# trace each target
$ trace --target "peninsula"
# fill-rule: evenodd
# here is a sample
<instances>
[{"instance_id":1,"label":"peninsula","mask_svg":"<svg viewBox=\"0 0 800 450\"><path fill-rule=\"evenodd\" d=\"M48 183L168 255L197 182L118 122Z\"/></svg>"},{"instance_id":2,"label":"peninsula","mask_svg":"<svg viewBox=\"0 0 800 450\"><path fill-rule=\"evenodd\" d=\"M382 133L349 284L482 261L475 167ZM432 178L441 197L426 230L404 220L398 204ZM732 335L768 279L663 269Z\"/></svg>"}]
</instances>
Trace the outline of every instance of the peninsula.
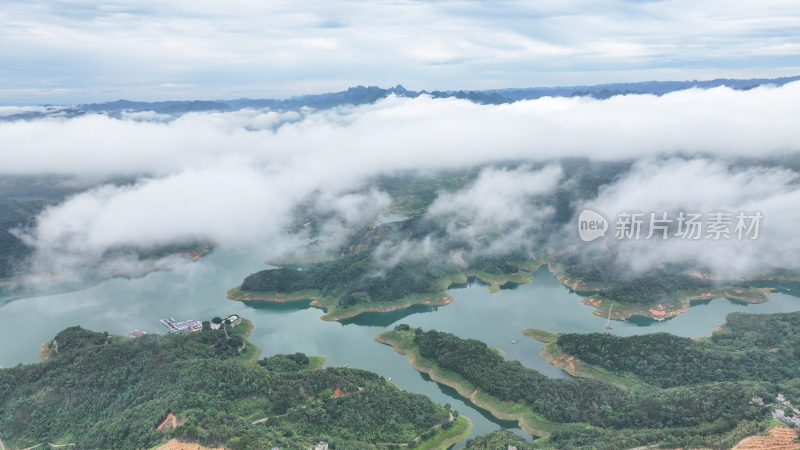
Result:
<instances>
[{"instance_id":1,"label":"peninsula","mask_svg":"<svg viewBox=\"0 0 800 450\"><path fill-rule=\"evenodd\" d=\"M544 354L575 378L551 379L514 361L508 361L482 342L432 330L426 331L403 325L377 336L376 341L392 346L397 352L408 355L412 366L438 382L452 387L463 397L498 418L516 420L524 430L541 437L533 442L536 446L577 447L589 443L598 448L633 447L658 444L663 447L730 447L744 438L778 425L789 426L798 418L786 413L800 401L794 338L800 325L800 313L757 315L735 313L710 339L694 340L661 333L625 338L602 334L556 334L535 330L526 330L522 333L547 343Z\"/></svg>"}]
</instances>

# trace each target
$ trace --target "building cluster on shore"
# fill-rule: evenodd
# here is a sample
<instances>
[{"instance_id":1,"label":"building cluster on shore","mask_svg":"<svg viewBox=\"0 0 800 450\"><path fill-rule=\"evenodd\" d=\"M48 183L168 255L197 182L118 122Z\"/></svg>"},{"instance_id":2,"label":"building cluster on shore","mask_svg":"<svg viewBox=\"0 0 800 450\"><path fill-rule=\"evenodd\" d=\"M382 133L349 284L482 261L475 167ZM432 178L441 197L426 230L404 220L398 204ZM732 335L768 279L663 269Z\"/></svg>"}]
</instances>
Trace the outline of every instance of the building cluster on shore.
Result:
<instances>
[{"instance_id":1,"label":"building cluster on shore","mask_svg":"<svg viewBox=\"0 0 800 450\"><path fill-rule=\"evenodd\" d=\"M202 330L203 326L203 322L196 319L191 319L183 321L178 321L172 317L168 317L159 321L172 332L187 331L193 332ZM213 321L210 324L211 329L219 329L222 325L226 323L232 327L239 325L242 321L241 317L235 314L232 314L223 320L215 319L220 321L218 323Z\"/></svg>"},{"instance_id":2,"label":"building cluster on shore","mask_svg":"<svg viewBox=\"0 0 800 450\"><path fill-rule=\"evenodd\" d=\"M213 320L210 324L211 329L218 329L225 323L229 324L232 328L240 324L242 320L238 315L232 314L222 321L216 324Z\"/></svg>"}]
</instances>

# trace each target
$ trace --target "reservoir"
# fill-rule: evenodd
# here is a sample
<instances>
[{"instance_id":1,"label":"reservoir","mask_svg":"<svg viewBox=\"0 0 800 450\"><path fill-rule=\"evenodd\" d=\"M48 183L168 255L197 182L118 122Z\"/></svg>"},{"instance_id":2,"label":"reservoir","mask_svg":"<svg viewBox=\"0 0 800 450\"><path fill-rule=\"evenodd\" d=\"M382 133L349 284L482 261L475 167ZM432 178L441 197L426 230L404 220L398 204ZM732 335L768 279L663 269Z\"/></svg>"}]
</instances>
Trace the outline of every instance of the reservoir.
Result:
<instances>
[{"instance_id":1,"label":"reservoir","mask_svg":"<svg viewBox=\"0 0 800 450\"><path fill-rule=\"evenodd\" d=\"M427 395L438 403L449 403L474 423L473 435L479 435L501 428L515 429L516 423L495 420L487 413L464 402L455 392L430 380L410 367L406 356L397 354L389 347L372 341L375 335L402 322L412 326L451 332L461 337L478 339L504 351L507 359L514 359L551 377L566 377L565 373L551 365L539 355L541 344L520 334L523 328L538 328L555 332L602 332L607 319L592 314L593 307L580 304L581 297L562 286L545 269L536 272L533 282L491 294L485 285L474 283L447 291L456 299L449 305L437 308L419 306L384 314L369 313L341 322L320 321L322 311L307 307L307 301L288 304L248 304L227 300L224 293L241 282L244 277L265 267L262 258L217 249L201 260L182 264L170 271L154 272L137 279L113 279L79 291L16 299L0 306L0 366L37 362L40 345L68 326L79 325L88 329L124 335L135 329L153 333L167 333L158 320L168 317L205 320L234 313L251 319L256 326L249 338L262 349L262 357L278 353L303 352L310 355L325 355L328 366L349 366L373 371L389 378L403 389ZM724 299L717 299L693 307L678 317L662 322L648 322L647 326L617 321L612 322L613 332L621 336L667 331L682 336L709 336L714 327L723 323L729 312L769 313L800 311L800 299L782 292L772 294L768 303L753 305L735 304Z\"/></svg>"}]
</instances>

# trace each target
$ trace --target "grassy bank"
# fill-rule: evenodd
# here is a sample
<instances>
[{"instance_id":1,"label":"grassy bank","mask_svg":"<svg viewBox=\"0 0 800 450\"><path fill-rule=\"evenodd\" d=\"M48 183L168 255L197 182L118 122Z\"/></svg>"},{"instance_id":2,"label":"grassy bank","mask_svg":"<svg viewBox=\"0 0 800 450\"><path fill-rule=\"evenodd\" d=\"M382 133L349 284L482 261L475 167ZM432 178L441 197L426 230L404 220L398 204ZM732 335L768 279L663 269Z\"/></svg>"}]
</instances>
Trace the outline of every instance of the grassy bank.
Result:
<instances>
[{"instance_id":1,"label":"grassy bank","mask_svg":"<svg viewBox=\"0 0 800 450\"><path fill-rule=\"evenodd\" d=\"M435 362L420 355L417 346L413 343L414 330L406 331L393 330L382 333L375 337L376 341L393 347L397 353L408 355L410 365L416 370L427 374L431 379L454 389L463 397L475 405L487 411L497 418L503 420L513 420L519 423L520 428L533 435L543 436L560 427L562 424L551 422L532 412L528 406L520 403L504 402L481 391L461 376L438 366Z\"/></svg>"},{"instance_id":2,"label":"grassy bank","mask_svg":"<svg viewBox=\"0 0 800 450\"><path fill-rule=\"evenodd\" d=\"M447 305L453 301L453 297L443 292L429 294L412 294L391 302L373 302L355 305L343 308L333 301L322 302L318 301L312 302L312 305L321 307L327 312L320 318L323 320L336 321L357 316L363 313L374 312L389 312L407 308L414 305L441 306Z\"/></svg>"},{"instance_id":3,"label":"grassy bank","mask_svg":"<svg viewBox=\"0 0 800 450\"><path fill-rule=\"evenodd\" d=\"M523 329L521 333L525 336L541 342L548 343L555 342L559 335L559 333L550 332L543 330L531 328Z\"/></svg>"},{"instance_id":4,"label":"grassy bank","mask_svg":"<svg viewBox=\"0 0 800 450\"><path fill-rule=\"evenodd\" d=\"M470 420L463 416L459 415L454 421L453 426L446 430L441 430L433 437L419 443L415 448L426 450L439 450L447 449L457 443L462 441L468 437L472 428L472 424Z\"/></svg>"},{"instance_id":5,"label":"grassy bank","mask_svg":"<svg viewBox=\"0 0 800 450\"><path fill-rule=\"evenodd\" d=\"M240 336L243 340L245 344L245 347L238 356L237 359L248 361L257 361L259 358L262 350L248 339L255 326L251 320L243 318L240 324L232 329L233 334Z\"/></svg>"},{"instance_id":6,"label":"grassy bank","mask_svg":"<svg viewBox=\"0 0 800 450\"><path fill-rule=\"evenodd\" d=\"M312 289L296 291L287 293L260 291L243 291L239 285L227 291L227 298L231 300L242 301L261 301L273 303L283 303L304 300L315 300L323 298L320 291Z\"/></svg>"}]
</instances>

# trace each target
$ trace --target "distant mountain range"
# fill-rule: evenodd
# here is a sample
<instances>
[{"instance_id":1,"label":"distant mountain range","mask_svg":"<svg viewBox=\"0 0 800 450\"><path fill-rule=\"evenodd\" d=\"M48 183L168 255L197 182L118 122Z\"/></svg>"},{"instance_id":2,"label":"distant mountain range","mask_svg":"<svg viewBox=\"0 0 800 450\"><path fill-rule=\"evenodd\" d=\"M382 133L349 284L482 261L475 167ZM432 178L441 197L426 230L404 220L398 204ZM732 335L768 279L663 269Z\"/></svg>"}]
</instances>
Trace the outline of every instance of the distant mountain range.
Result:
<instances>
[{"instance_id":1,"label":"distant mountain range","mask_svg":"<svg viewBox=\"0 0 800 450\"><path fill-rule=\"evenodd\" d=\"M414 98L426 94L436 98L456 98L465 99L481 104L500 104L549 96L554 97L586 96L603 99L616 95L633 94L647 94L662 95L670 92L694 88L705 89L724 86L739 90L745 90L768 84L780 86L790 82L800 80L800 76L778 78L734 79L718 79L702 81L650 81L630 83L616 83L582 86L516 88L472 91L417 91L407 90L401 85L385 89L375 86L356 86L340 92L298 96L287 99L256 99L212 100L142 102L126 100L70 106L51 106L35 108L15 114L5 115L0 120L28 120L48 116L73 117L89 113L102 113L115 116L125 112L153 111L160 114L175 115L200 111L232 111L247 108L267 109L285 111L303 108L324 109L340 106L370 104L391 95Z\"/></svg>"}]
</instances>

